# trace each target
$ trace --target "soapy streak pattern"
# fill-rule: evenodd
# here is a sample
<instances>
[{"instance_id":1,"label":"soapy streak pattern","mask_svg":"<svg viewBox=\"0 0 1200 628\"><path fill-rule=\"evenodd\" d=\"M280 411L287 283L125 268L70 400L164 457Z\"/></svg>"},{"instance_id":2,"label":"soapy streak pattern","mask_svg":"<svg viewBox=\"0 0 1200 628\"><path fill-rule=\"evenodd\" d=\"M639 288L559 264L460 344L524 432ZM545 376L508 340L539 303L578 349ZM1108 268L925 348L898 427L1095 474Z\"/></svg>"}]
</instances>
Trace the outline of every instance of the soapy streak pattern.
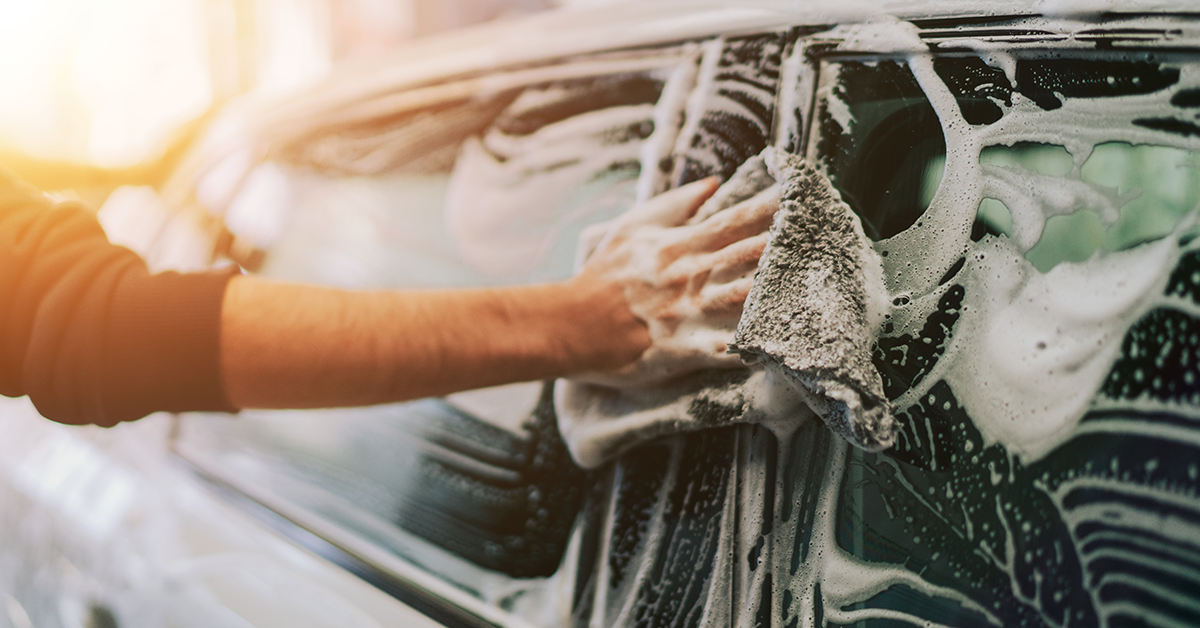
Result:
<instances>
[{"instance_id":1,"label":"soapy streak pattern","mask_svg":"<svg viewBox=\"0 0 1200 628\"><path fill-rule=\"evenodd\" d=\"M963 410L951 385L928 372L949 373L938 350L910 361L912 349L954 346L958 351L977 343L958 309L963 293L985 289L970 277L980 271L971 264L955 275L957 281L914 303L936 306L928 316L908 319L926 322L914 341L885 346L876 355L899 372L890 379L889 394L900 392L906 380L918 387L902 397L898 446L886 454L853 452L841 476L841 502L832 505L840 531L837 548L826 546L822 561L848 553L877 567L891 563L988 607L990 622L999 625L1124 625L1146 620L1150 625L1194 625L1199 617L1189 594L1200 586L1196 563L1198 528L1196 447L1197 441L1195 366L1189 366L1195 353L1179 345L1192 345L1197 311L1179 307L1176 297L1158 300L1169 309L1154 309L1154 296L1139 298L1119 355L1115 362L1096 357L1109 371L1106 389L1125 391L1130 398L1122 406L1099 396L1091 405L1110 408L1085 414L1079 429L1055 442L1057 449L1024 461L978 431L979 417ZM1168 295L1195 297L1196 253L1159 255L1148 246L1142 259L1126 255L1128 263L1150 262L1148 280L1134 285L1162 288ZM815 608L804 626L848 608L881 610L898 603L899 589L874 596L830 597L836 572L799 590ZM914 624L935 620L950 625L979 625L981 618L944 609L941 614L909 617ZM1156 281L1162 269L1174 266L1169 283ZM1101 433L1090 426L1102 417L1111 432ZM1173 430L1147 430L1148 421ZM1184 524L1164 527L1165 519ZM928 275L945 275L935 267Z\"/></svg>"},{"instance_id":2,"label":"soapy streak pattern","mask_svg":"<svg viewBox=\"0 0 1200 628\"><path fill-rule=\"evenodd\" d=\"M752 196L773 183L761 160L753 157L766 147L774 116L774 101L782 49L786 46L788 33L770 33L756 36L717 40L704 48L696 75L677 74L676 79L694 81L685 98L680 98L678 85L667 84L653 119L677 121L680 125L674 145L676 153L656 174L658 181L638 183L645 189L658 190L714 174L731 177L719 192L697 212L697 220ZM622 451L661 436L717 426L736 421L754 421L769 418L755 392L765 375L740 368L722 371L705 371L646 389L622 389L573 381L564 382L556 392L561 430L576 461L586 468L595 468Z\"/></svg>"},{"instance_id":3,"label":"soapy streak pattern","mask_svg":"<svg viewBox=\"0 0 1200 628\"><path fill-rule=\"evenodd\" d=\"M551 383L547 384L529 421L525 438L519 439L470 416L459 414L444 405L429 414L428 425L420 426L424 440L431 445L415 456L412 487L394 506L395 524L483 567L518 578L544 577L556 572L583 496L585 474L573 464L557 430ZM510 454L498 458L491 448Z\"/></svg>"},{"instance_id":4,"label":"soapy streak pattern","mask_svg":"<svg viewBox=\"0 0 1200 628\"><path fill-rule=\"evenodd\" d=\"M725 495L738 495L740 523L724 519L717 534L734 534L741 568L718 572L709 591L707 607L733 607L739 626L759 620L778 626L842 625L871 618L896 620L905 625L1128 625L1145 619L1150 625L1195 625L1195 609L1186 592L1196 590L1197 556L1197 445L1200 441L1192 381L1185 371L1175 374L1179 394L1166 403L1153 403L1147 394L1122 403L1097 396L1076 427L1049 443L1052 450L1023 459L978 427L980 417L964 408L946 374L984 328L968 319L998 305L979 296L988 289L980 280L1026 262L991 236L975 244L976 255L956 254L901 285L919 289L875 354L892 398L901 397L899 445L886 455L850 449L813 424L804 425L771 456L773 438L750 427L724 431L739 456ZM1193 304L1200 281L1194 251L1181 256L1171 239L1093 268L1101 277L1131 265L1113 281L1133 286L1120 295L1114 356L1092 355L1104 370L1091 391L1103 381L1155 391L1154 379L1122 363L1155 358L1132 348L1170 333L1177 345L1190 343L1197 312ZM1062 104L1070 116L1016 107L1025 128L1063 132L1064 142L1074 148L1112 139L1112 132L1153 142L1164 138L1105 126L1101 133L1067 122L1163 107L1164 93L1140 101L1081 106L1068 99ZM645 495L617 512L645 512L640 529L656 530L663 491L709 469L666 465L657 495ZM949 199L972 208L969 185L984 175L971 173L983 141L949 133L956 175L969 178ZM886 242L894 269L931 254L931 247L914 239L907 257L901 241ZM1184 314L1190 322L1157 323L1164 315L1154 307L1155 290L1171 295L1160 300L1174 318ZM724 614L706 610L704 621L664 621L662 625L717 625ZM1001 130L994 136L1002 140L1045 139ZM921 80L928 93L939 94L926 65ZM642 547L641 558L653 547L624 536L621 547ZM653 452L678 456L671 447L704 447L678 443ZM1186 349L1162 357L1186 361ZM971 215L949 222L971 224ZM926 235L946 222L923 228ZM726 589L725 579L742 583ZM1077 278L1060 272L1062 282Z\"/></svg>"},{"instance_id":5,"label":"soapy streak pattern","mask_svg":"<svg viewBox=\"0 0 1200 628\"><path fill-rule=\"evenodd\" d=\"M733 39L721 49L713 75L701 84L693 97L703 98L704 111L697 119L696 128L687 139L688 144L677 152L673 177L676 187L714 174L727 181L739 166L757 154L769 143L775 112L775 91L780 79L779 69L786 40L785 34L770 33Z\"/></svg>"}]
</instances>

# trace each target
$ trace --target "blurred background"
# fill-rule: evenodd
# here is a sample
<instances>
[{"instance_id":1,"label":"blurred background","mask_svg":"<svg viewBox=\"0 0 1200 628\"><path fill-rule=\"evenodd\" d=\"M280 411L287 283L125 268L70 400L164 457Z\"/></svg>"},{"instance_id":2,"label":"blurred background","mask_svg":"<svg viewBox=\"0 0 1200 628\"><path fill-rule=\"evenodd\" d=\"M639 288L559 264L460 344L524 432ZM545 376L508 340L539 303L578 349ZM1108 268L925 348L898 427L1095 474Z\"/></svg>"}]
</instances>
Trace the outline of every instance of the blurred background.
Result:
<instances>
[{"instance_id":1,"label":"blurred background","mask_svg":"<svg viewBox=\"0 0 1200 628\"><path fill-rule=\"evenodd\" d=\"M166 414L110 429L58 425L41 418L27 399L0 398L0 628L198 628L396 626L433 625L415 611L335 565L292 544L200 483L165 448L174 425ZM0 0L0 163L55 195L79 197L98 210L117 185L157 185L209 114L238 96L284 93L323 79L340 65L386 54L407 41L482 22L508 19L566 4L565 0ZM152 191L113 204L133 210L121 233L144 234L167 247L177 247ZM187 234L197 232L191 222L175 221Z\"/></svg>"},{"instance_id":2,"label":"blurred background","mask_svg":"<svg viewBox=\"0 0 1200 628\"><path fill-rule=\"evenodd\" d=\"M0 160L19 170L20 157L115 168L159 158L191 122L234 96L251 92L291 90L323 76L338 62L380 54L404 41L464 26L591 0L237 0L0 0Z\"/></svg>"}]
</instances>

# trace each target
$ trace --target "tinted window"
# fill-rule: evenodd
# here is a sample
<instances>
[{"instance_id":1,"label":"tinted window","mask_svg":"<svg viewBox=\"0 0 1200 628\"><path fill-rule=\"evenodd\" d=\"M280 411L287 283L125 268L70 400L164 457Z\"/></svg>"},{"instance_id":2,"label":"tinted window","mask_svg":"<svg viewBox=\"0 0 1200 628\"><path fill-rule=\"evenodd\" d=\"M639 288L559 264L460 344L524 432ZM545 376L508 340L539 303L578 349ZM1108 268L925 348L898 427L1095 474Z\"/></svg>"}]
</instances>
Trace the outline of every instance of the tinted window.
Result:
<instances>
[{"instance_id":1,"label":"tinted window","mask_svg":"<svg viewBox=\"0 0 1200 628\"><path fill-rule=\"evenodd\" d=\"M1187 625L1200 619L1188 601L1200 585L1195 556L1200 530L1195 416L1200 392L1194 356L1197 252L1194 245L1200 144L1190 129L1193 60L1147 61L1144 57L1013 54L1001 62L968 55L906 60L827 59L822 68L814 152L877 241L894 306L874 354L902 428L896 447L884 453L867 453L833 442L814 469L796 476L792 500L801 504L815 489L813 532L801 518L795 534L816 549L791 555L807 581L823 591L794 605L840 625L886 617L903 625L1101 625L1110 623Z\"/></svg>"},{"instance_id":2,"label":"tinted window","mask_svg":"<svg viewBox=\"0 0 1200 628\"><path fill-rule=\"evenodd\" d=\"M911 226L928 207L942 175L946 151L940 121L905 62L892 60L865 62L850 61L825 66L824 79L832 90L831 97L822 100L817 119L819 133L818 156L826 165L830 177L846 202L860 215L867 236L876 240L889 238Z\"/></svg>"}]
</instances>

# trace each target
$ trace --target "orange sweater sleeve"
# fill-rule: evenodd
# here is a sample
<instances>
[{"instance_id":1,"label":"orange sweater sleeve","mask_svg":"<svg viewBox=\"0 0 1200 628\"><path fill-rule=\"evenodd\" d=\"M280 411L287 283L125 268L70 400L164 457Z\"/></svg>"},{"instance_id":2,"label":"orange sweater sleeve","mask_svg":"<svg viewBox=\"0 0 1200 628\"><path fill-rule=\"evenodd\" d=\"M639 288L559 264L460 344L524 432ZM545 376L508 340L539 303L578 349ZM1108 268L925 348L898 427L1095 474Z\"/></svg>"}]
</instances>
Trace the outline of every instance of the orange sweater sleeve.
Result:
<instances>
[{"instance_id":1,"label":"orange sweater sleeve","mask_svg":"<svg viewBox=\"0 0 1200 628\"><path fill-rule=\"evenodd\" d=\"M64 423L112 425L158 411L233 411L221 384L218 349L221 301L232 271L185 274L173 272L151 275L142 260L127 248L112 245L91 213L76 203L56 203L0 168L0 395L29 396L44 417Z\"/></svg>"}]
</instances>

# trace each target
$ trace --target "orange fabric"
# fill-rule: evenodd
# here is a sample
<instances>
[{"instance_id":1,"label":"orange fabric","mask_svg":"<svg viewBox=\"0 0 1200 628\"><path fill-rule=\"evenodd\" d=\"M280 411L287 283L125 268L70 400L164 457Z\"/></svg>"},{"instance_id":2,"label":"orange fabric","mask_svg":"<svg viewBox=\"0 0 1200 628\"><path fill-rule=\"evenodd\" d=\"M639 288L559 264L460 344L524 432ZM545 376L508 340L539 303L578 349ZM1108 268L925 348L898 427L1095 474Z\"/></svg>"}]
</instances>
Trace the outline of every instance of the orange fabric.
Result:
<instances>
[{"instance_id":1,"label":"orange fabric","mask_svg":"<svg viewBox=\"0 0 1200 628\"><path fill-rule=\"evenodd\" d=\"M112 425L158 411L232 411L221 384L218 349L221 299L232 272L150 274L141 259L128 249L110 244L94 217L77 203L56 203L0 168L0 394L11 396L29 395L43 416L63 423Z\"/></svg>"}]
</instances>

